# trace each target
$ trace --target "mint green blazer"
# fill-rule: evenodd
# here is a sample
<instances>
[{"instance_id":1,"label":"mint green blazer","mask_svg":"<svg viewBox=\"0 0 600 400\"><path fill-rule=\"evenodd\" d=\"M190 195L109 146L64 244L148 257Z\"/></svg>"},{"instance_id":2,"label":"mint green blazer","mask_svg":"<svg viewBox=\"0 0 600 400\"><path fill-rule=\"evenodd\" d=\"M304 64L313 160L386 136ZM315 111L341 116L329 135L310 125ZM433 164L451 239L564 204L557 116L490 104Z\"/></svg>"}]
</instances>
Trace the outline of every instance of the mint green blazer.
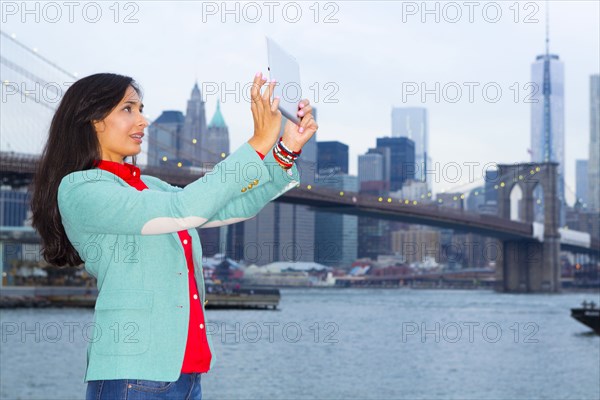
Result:
<instances>
[{"instance_id":1,"label":"mint green blazer","mask_svg":"<svg viewBox=\"0 0 600 400\"><path fill-rule=\"evenodd\" d=\"M141 179L148 186L147 190L139 191L114 174L100 169L73 172L62 178L58 191L58 205L63 225L68 238L84 262L86 271L97 278L99 294L96 302L93 323L88 330L87 364L84 381L110 379L139 379L165 381L176 381L180 375L187 339L189 319L189 293L186 260L177 232L185 229L191 235L195 276L204 309L205 292L202 265L202 248L196 228L219 227L252 218L268 203L301 183L296 165L287 171L281 168L270 151L262 161L251 145L246 142L217 165L212 171L182 189L168 184L155 177L142 175ZM210 331L206 334L212 354L211 369L216 359Z\"/></svg>"}]
</instances>

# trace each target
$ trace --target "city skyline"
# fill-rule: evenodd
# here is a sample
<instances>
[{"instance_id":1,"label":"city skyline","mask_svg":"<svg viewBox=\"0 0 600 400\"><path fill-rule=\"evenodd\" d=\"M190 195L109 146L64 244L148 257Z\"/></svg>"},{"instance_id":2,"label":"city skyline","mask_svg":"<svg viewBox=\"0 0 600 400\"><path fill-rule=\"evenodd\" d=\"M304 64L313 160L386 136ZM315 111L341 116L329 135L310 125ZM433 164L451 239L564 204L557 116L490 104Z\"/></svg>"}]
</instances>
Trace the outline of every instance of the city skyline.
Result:
<instances>
[{"instance_id":1,"label":"city skyline","mask_svg":"<svg viewBox=\"0 0 600 400\"><path fill-rule=\"evenodd\" d=\"M319 141L340 141L349 145L349 174L357 175L358 156L375 146L376 138L392 135L389 115L393 106L424 107L428 109L431 158L434 164L485 162L511 163L528 160L530 104L524 102L524 85L530 81L529 66L534 57L544 51L544 3L538 1L537 23L524 23L525 10L521 10L520 22L515 24L513 11L502 5L503 18L497 23L485 22L477 12L473 25L464 20L451 24L444 15L438 23L430 17L424 24L418 15L408 15L400 3L373 4L338 2L337 24L314 23L308 6L303 10L305 18L295 25L285 21L254 24L241 20L239 24L203 14L200 3L184 3L175 13L141 2L135 24L115 23L107 17L95 25L76 19L74 23L22 22L20 18L7 18L2 31L16 34L18 40L38 49L39 53L82 76L101 71L121 72L133 76L144 89L146 108L151 119L157 118L163 110L185 110L185 102L195 78L204 84L205 92L222 83L224 90L234 88L236 82L244 82L265 65L264 33L274 34L284 46L290 48L300 61L303 84L318 84L320 100L311 99L319 109ZM573 189L575 185L575 159L586 158L589 138L589 76L598 72L598 4L591 2L575 3L551 2L551 52L559 55L565 64L565 96L566 182ZM218 96L222 98L221 109L228 123L232 150L251 137L251 117L248 103L218 92L205 95L207 114L212 116ZM496 104L483 98L477 89L472 103L467 100L467 82L476 82L478 90L488 82L502 88L503 96ZM414 82L418 90L440 87L441 100L437 103L432 94L422 103L419 94L408 96L406 91ZM458 83L464 97L458 102L450 102L452 82ZM458 185L440 180L432 184L436 192ZM165 35L152 28L159 23L178 28ZM68 45L56 46L56 36L69 38ZM82 34L68 37L66 31L76 27ZM323 102L323 95L329 95L339 103ZM333 81L337 94L323 85ZM169 23L176 16L183 20L179 23ZM331 13L321 9L320 19ZM567 201L572 204L574 197L567 192ZM109 47L99 47L98 43L110 43ZM207 22L190 23L205 17ZM177 71L160 75L157 71ZM517 81L519 90L511 88Z\"/></svg>"}]
</instances>

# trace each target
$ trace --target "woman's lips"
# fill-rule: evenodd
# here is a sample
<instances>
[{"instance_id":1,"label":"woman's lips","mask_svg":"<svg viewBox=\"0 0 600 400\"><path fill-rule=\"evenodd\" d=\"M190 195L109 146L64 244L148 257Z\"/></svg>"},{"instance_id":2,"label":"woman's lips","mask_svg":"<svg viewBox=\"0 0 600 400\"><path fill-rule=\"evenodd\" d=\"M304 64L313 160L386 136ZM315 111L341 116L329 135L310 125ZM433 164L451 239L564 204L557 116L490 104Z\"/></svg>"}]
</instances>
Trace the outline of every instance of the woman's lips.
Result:
<instances>
[{"instance_id":1,"label":"woman's lips","mask_svg":"<svg viewBox=\"0 0 600 400\"><path fill-rule=\"evenodd\" d=\"M141 133L137 133L129 136L131 137L131 138L138 143L142 144L142 139L144 135L144 133L140 132Z\"/></svg>"}]
</instances>

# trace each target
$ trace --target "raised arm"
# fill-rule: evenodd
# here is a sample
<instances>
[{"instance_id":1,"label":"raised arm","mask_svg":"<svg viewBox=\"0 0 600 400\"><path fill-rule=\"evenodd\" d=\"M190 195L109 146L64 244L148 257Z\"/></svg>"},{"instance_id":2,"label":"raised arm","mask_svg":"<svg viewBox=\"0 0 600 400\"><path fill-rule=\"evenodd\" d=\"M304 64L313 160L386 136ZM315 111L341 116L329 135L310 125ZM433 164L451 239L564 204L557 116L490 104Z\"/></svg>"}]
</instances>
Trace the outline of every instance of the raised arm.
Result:
<instances>
[{"instance_id":1,"label":"raised arm","mask_svg":"<svg viewBox=\"0 0 600 400\"><path fill-rule=\"evenodd\" d=\"M125 184L115 175L99 169L73 172L64 177L59 186L57 197L61 220L66 230L76 229L82 232L124 234L140 234L147 235L168 233L200 226L212 218L225 204L245 193L249 187L260 187L271 179L265 164L255 152L259 151L264 154L277 141L281 122L281 114L277 109L278 100L271 101L275 82L271 82L262 95L260 89L267 81L260 73L256 73L251 91L251 106L254 123L254 136L236 151L217 164L211 172L176 192L164 192L149 190L140 191Z\"/></svg>"},{"instance_id":2,"label":"raised arm","mask_svg":"<svg viewBox=\"0 0 600 400\"><path fill-rule=\"evenodd\" d=\"M209 220L226 204L236 198L245 195L242 189L251 184L257 189L266 184L272 179L266 166L249 143L244 143L239 149L217 164L211 172L177 192L163 192L151 190L138 191L134 188L116 181L121 179L103 170L80 171L69 174L62 179L58 192L58 204L63 224L67 227L83 232L117 234L138 234L147 235L168 233L200 226Z\"/></svg>"}]
</instances>

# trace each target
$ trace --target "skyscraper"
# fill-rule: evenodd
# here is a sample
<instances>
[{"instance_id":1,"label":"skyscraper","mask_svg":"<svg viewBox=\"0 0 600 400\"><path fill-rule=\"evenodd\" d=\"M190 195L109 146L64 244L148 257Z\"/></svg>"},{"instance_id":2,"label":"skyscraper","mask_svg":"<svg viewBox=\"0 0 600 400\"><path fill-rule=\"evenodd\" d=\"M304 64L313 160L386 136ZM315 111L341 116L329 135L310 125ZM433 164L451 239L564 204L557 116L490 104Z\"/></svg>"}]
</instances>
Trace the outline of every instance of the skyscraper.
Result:
<instances>
[{"instance_id":1,"label":"skyscraper","mask_svg":"<svg viewBox=\"0 0 600 400\"><path fill-rule=\"evenodd\" d=\"M338 141L325 141L317 143L318 150L317 163L317 170L319 171L323 169L330 171L337 171L348 175L348 145L345 144Z\"/></svg>"},{"instance_id":2,"label":"skyscraper","mask_svg":"<svg viewBox=\"0 0 600 400\"><path fill-rule=\"evenodd\" d=\"M589 202L588 193L589 182L588 181L588 160L576 160L576 185L575 189L576 193L576 203L578 202L582 205L586 205L586 208Z\"/></svg>"},{"instance_id":3,"label":"skyscraper","mask_svg":"<svg viewBox=\"0 0 600 400\"><path fill-rule=\"evenodd\" d=\"M411 139L404 137L397 137L393 138L386 137L382 138L377 138L377 148L390 148L390 176L389 180L390 184L390 191L396 191L401 189L404 182L409 179L414 179L416 170L415 165L415 144Z\"/></svg>"},{"instance_id":4,"label":"skyscraper","mask_svg":"<svg viewBox=\"0 0 600 400\"><path fill-rule=\"evenodd\" d=\"M565 149L564 144L564 66L558 55L549 53L549 37L546 33L546 54L538 55L531 67L531 80L533 84L531 96L531 152L532 162L546 162L551 161L558 162L558 191L561 207L561 224L564 223L564 203L565 199L564 178Z\"/></svg>"},{"instance_id":5,"label":"skyscraper","mask_svg":"<svg viewBox=\"0 0 600 400\"><path fill-rule=\"evenodd\" d=\"M387 147L370 148L367 153L358 157L358 177L361 194L373 196L386 196L389 192L389 167L391 156L391 149ZM358 218L358 246L357 257L362 258L367 257L373 259L377 259L378 255L389 254L391 245L390 238L390 221L381 219L362 216Z\"/></svg>"},{"instance_id":6,"label":"skyscraper","mask_svg":"<svg viewBox=\"0 0 600 400\"><path fill-rule=\"evenodd\" d=\"M358 174L359 182L365 182L384 181L384 166L385 164L384 155L379 153L371 152L366 153L368 154L360 155L358 159Z\"/></svg>"},{"instance_id":7,"label":"skyscraper","mask_svg":"<svg viewBox=\"0 0 600 400\"><path fill-rule=\"evenodd\" d=\"M373 195L386 195L389 193L390 181L390 163L391 153L390 149L386 147L380 148L372 148L368 149L367 153L358 157L358 173L359 187L360 191Z\"/></svg>"},{"instance_id":8,"label":"skyscraper","mask_svg":"<svg viewBox=\"0 0 600 400\"><path fill-rule=\"evenodd\" d=\"M205 103L202 98L200 90L196 81L192 90L190 99L188 100L185 118L184 127L182 138L182 142L187 149L188 146L192 149L193 155L193 165L200 167L202 163L209 162L207 148L208 150L207 135L207 128L205 110Z\"/></svg>"},{"instance_id":9,"label":"skyscraper","mask_svg":"<svg viewBox=\"0 0 600 400\"><path fill-rule=\"evenodd\" d=\"M410 139L414 142L415 150L415 162L417 167L415 176L415 180L426 181L426 168L429 163L428 142L428 118L427 109L423 107L394 107L391 114L392 120L392 137L405 137Z\"/></svg>"},{"instance_id":10,"label":"skyscraper","mask_svg":"<svg viewBox=\"0 0 600 400\"><path fill-rule=\"evenodd\" d=\"M282 203L275 200L267 204L256 217L242 222L244 227L229 231L237 235L237 242L228 239L228 246L232 246L232 250L239 249L238 253L246 262L262 265L277 261L296 262L314 262L316 250L318 246L315 242L315 211L311 210L308 206ZM238 242L243 240L243 246Z\"/></svg>"},{"instance_id":11,"label":"skyscraper","mask_svg":"<svg viewBox=\"0 0 600 400\"><path fill-rule=\"evenodd\" d=\"M215 113L212 118L207 128L207 137L206 144L207 146L206 163L216 164L229 154L230 149L228 128L226 124L220 109L220 104L218 101Z\"/></svg>"},{"instance_id":12,"label":"skyscraper","mask_svg":"<svg viewBox=\"0 0 600 400\"><path fill-rule=\"evenodd\" d=\"M358 216L347 215L322 211L317 211L315 222L315 262L334 267L350 267L357 257L358 243ZM329 179L319 184L321 186L340 191L359 192L359 186L357 177L340 172L335 177L335 179Z\"/></svg>"},{"instance_id":13,"label":"skyscraper","mask_svg":"<svg viewBox=\"0 0 600 400\"><path fill-rule=\"evenodd\" d=\"M590 132L589 149L588 170L589 178L588 183L589 187L588 192L589 201L588 206L588 210L600 211L600 74L595 74L590 77Z\"/></svg>"},{"instance_id":14,"label":"skyscraper","mask_svg":"<svg viewBox=\"0 0 600 400\"><path fill-rule=\"evenodd\" d=\"M179 162L187 166L192 165L194 155L189 146L182 146L182 135L185 118L183 114L179 111L168 110L162 112L160 116L148 127L149 144L148 145L148 158L147 163L149 166L170 165L175 165Z\"/></svg>"},{"instance_id":15,"label":"skyscraper","mask_svg":"<svg viewBox=\"0 0 600 400\"><path fill-rule=\"evenodd\" d=\"M556 161L560 163L559 169L562 176L564 169L564 66L558 55L546 54L537 56L535 61L531 66L531 75L533 86L531 113L531 140L532 162Z\"/></svg>"}]
</instances>

